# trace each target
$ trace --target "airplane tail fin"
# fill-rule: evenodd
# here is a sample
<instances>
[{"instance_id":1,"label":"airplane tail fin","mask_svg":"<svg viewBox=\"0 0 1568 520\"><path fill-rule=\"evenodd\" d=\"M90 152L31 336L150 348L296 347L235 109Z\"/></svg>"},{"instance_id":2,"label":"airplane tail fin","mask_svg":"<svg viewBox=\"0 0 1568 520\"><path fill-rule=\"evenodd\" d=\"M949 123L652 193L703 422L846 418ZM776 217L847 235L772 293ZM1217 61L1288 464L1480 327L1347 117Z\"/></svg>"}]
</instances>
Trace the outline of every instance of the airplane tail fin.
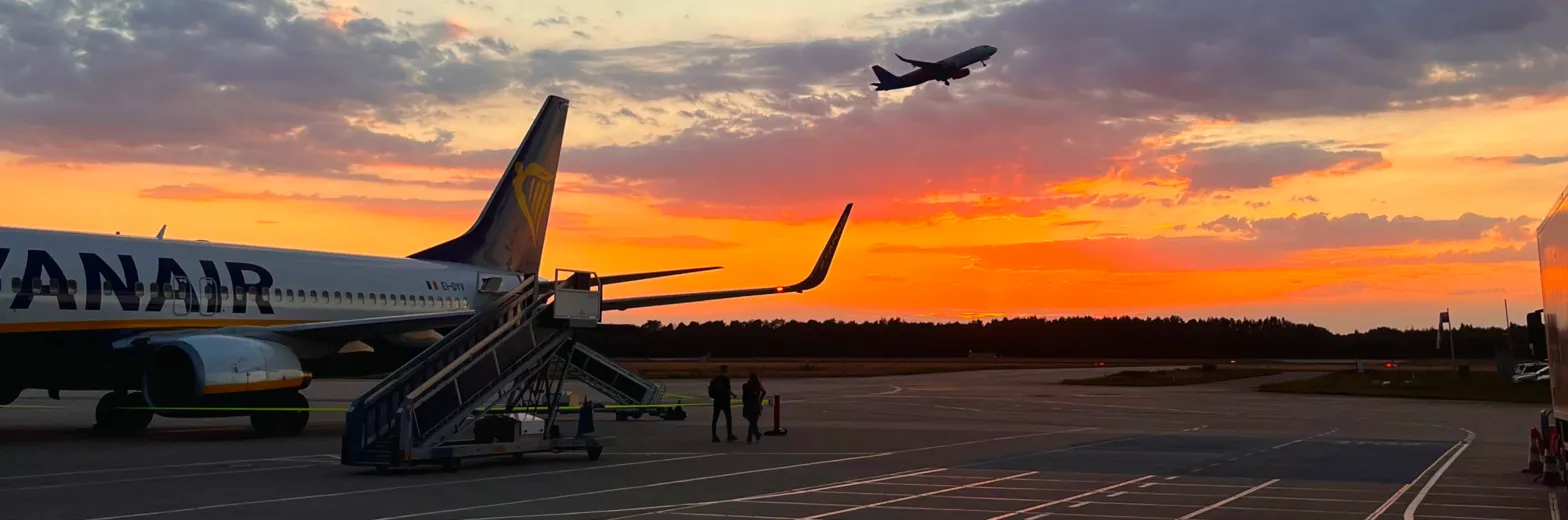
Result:
<instances>
[{"instance_id":1,"label":"airplane tail fin","mask_svg":"<svg viewBox=\"0 0 1568 520\"><path fill-rule=\"evenodd\" d=\"M552 95L547 98L522 142L507 165L496 188L473 226L462 235L409 256L414 259L462 263L528 274L538 274L540 266L569 103L567 99Z\"/></svg>"},{"instance_id":2,"label":"airplane tail fin","mask_svg":"<svg viewBox=\"0 0 1568 520\"><path fill-rule=\"evenodd\" d=\"M898 81L898 77L878 65L874 65L871 67L880 84L873 84L876 85L895 85Z\"/></svg>"}]
</instances>

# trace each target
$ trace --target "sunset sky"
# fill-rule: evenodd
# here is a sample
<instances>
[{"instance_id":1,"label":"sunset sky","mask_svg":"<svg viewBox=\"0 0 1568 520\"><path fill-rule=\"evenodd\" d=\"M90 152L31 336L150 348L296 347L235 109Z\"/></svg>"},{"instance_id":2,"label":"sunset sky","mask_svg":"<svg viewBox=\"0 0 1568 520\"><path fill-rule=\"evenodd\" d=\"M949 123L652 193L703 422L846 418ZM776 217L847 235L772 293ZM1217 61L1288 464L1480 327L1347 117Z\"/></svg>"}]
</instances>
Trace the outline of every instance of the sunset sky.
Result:
<instances>
[{"instance_id":1,"label":"sunset sky","mask_svg":"<svg viewBox=\"0 0 1568 520\"><path fill-rule=\"evenodd\" d=\"M1279 316L1344 332L1376 326L1432 326L1445 307L1464 324L1501 325L1505 298L1517 324L1541 303L1533 232L1568 180L1568 3L1550 0L1188 0L1145 2L1094 0L503 1L497 0L218 1L204 0L0 0L0 179L8 189L0 225L153 235L165 223L171 238L403 256L467 230L546 95L572 100L545 265L606 273L718 265L719 271L611 287L609 297L794 283L807 274L844 203L857 204L827 283L814 292L640 310L613 315L613 321L804 318L944 320L1026 315ZM900 74L911 69L892 54L931 62L982 43L1001 50L968 78L895 92L871 92L873 63Z\"/></svg>"}]
</instances>

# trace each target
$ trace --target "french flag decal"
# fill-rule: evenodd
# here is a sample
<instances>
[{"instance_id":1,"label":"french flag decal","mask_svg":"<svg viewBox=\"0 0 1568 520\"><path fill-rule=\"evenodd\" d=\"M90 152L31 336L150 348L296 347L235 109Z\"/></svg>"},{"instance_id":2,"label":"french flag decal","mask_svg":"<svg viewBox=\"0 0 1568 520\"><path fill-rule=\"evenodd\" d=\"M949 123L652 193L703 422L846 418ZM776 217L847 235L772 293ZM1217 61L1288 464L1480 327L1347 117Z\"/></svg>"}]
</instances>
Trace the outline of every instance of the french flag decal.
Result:
<instances>
[{"instance_id":1,"label":"french flag decal","mask_svg":"<svg viewBox=\"0 0 1568 520\"><path fill-rule=\"evenodd\" d=\"M438 290L439 286L437 282L433 281L427 281L427 288L434 290Z\"/></svg>"}]
</instances>

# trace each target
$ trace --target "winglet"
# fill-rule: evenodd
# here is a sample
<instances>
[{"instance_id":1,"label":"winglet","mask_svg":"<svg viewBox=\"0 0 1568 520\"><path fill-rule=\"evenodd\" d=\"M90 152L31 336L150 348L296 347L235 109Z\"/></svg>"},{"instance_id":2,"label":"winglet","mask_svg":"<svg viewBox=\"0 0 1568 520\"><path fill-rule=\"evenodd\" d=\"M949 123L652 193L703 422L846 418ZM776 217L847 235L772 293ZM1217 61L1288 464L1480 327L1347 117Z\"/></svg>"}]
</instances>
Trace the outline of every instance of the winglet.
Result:
<instances>
[{"instance_id":1,"label":"winglet","mask_svg":"<svg viewBox=\"0 0 1568 520\"><path fill-rule=\"evenodd\" d=\"M693 293L657 295L603 300L601 309L605 311L623 310L686 303L791 292L801 293L820 286L825 280L853 207L852 203L846 206L834 230L811 272L801 281L793 285L746 289L724 290Z\"/></svg>"},{"instance_id":2,"label":"winglet","mask_svg":"<svg viewBox=\"0 0 1568 520\"><path fill-rule=\"evenodd\" d=\"M825 281L829 269L853 207L853 203L848 203L845 208L836 226L812 271L803 281L785 288L785 291L794 292L802 292L815 288Z\"/></svg>"}]
</instances>

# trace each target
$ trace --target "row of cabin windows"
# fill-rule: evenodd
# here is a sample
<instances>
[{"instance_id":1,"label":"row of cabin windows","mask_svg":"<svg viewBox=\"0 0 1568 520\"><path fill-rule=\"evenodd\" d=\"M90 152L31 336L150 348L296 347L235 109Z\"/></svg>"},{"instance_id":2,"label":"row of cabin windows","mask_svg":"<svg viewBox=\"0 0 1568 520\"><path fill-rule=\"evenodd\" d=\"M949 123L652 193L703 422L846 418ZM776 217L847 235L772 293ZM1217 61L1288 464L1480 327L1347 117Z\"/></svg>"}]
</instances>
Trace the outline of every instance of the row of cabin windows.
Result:
<instances>
[{"instance_id":1,"label":"row of cabin windows","mask_svg":"<svg viewBox=\"0 0 1568 520\"><path fill-rule=\"evenodd\" d=\"M465 309L469 307L468 300L457 297L313 290L251 287L241 294L246 301L271 301L293 303L347 304L365 306L428 307L455 309ZM36 278L26 285L20 277L12 277L11 282L11 292L20 293L25 289L35 295L78 294L78 280L50 280L48 284ZM163 284L161 288L154 284L150 287L152 292L165 299L183 299L186 293L172 284ZM148 293L148 285L138 281L134 287L135 297L142 298ZM221 285L218 289L220 297L226 299L230 298L230 287ZM103 295L114 295L114 289L106 283L103 288Z\"/></svg>"}]
</instances>

